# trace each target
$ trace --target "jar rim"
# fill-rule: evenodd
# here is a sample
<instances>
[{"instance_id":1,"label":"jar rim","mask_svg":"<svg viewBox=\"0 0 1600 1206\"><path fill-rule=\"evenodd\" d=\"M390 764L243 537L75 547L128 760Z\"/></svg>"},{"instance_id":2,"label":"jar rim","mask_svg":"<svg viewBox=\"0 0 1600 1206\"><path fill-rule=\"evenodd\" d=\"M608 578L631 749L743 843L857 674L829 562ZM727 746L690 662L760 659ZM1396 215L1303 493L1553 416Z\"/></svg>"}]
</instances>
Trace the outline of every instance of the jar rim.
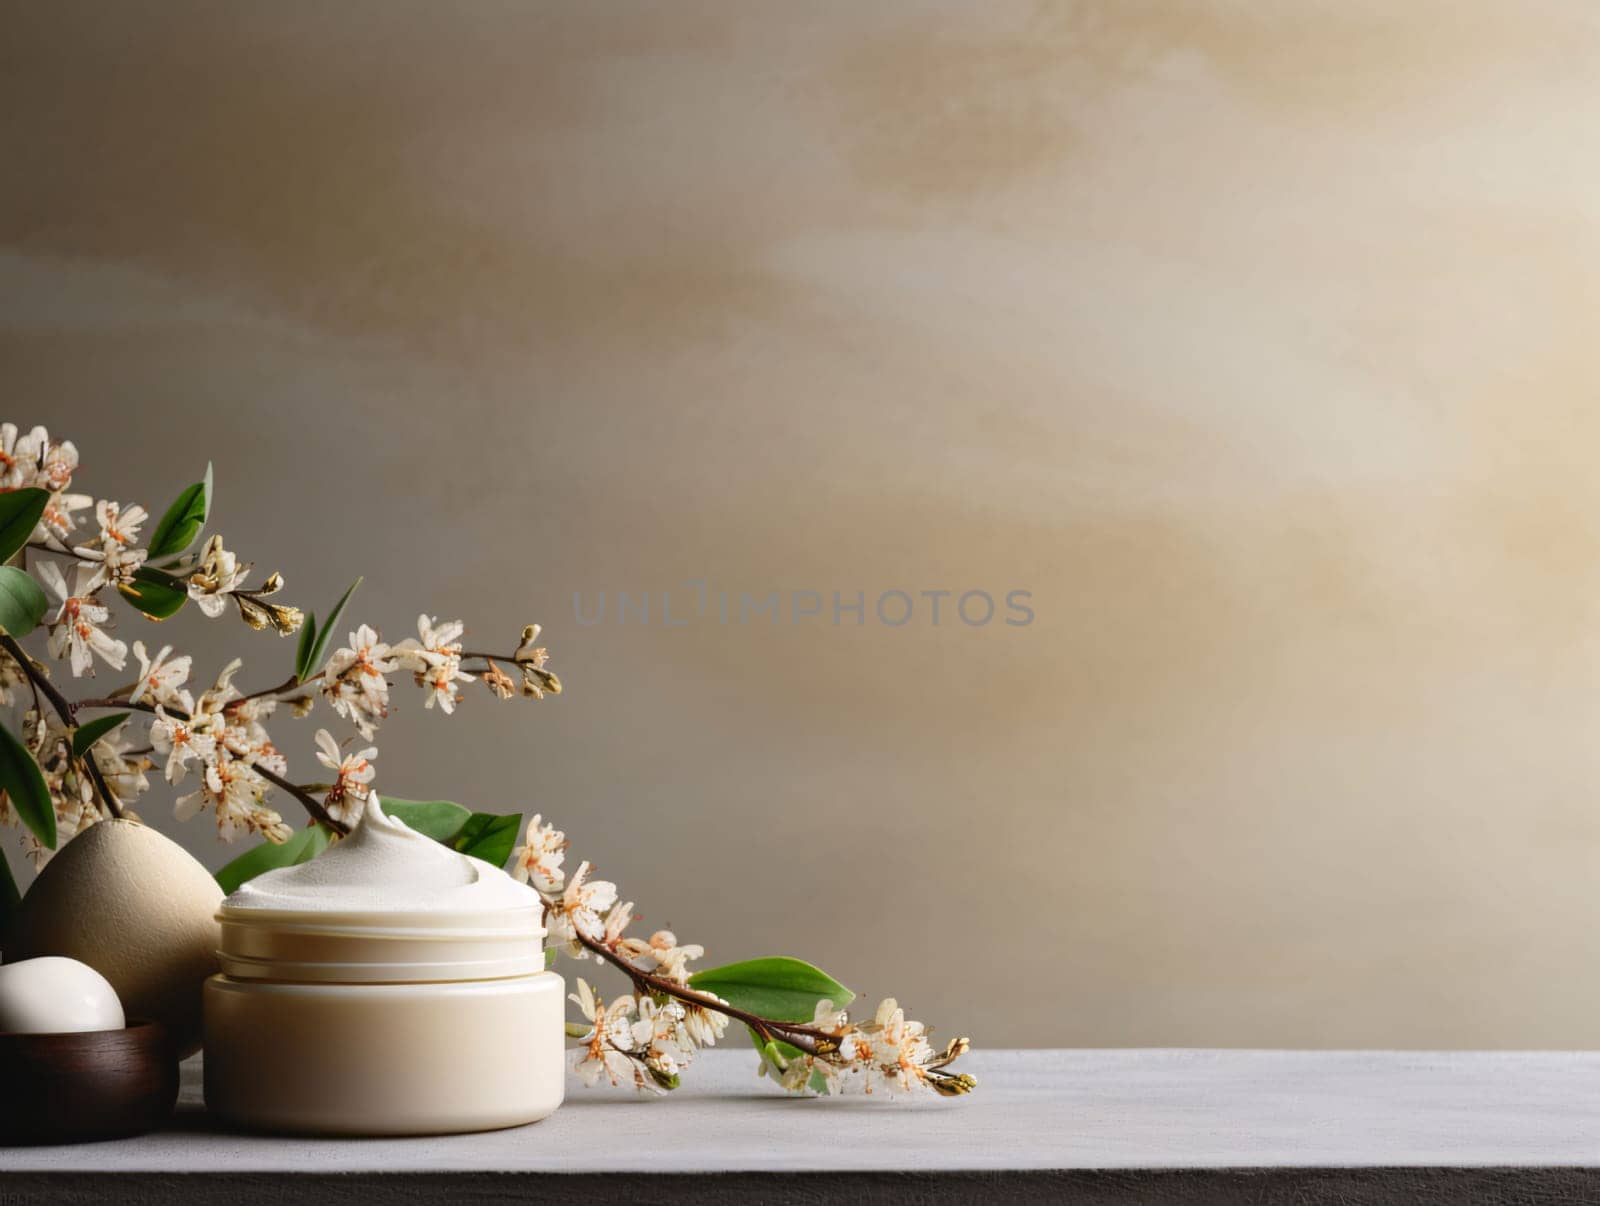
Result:
<instances>
[{"instance_id":1,"label":"jar rim","mask_svg":"<svg viewBox=\"0 0 1600 1206\"><path fill-rule=\"evenodd\" d=\"M225 901L214 914L219 923L265 928L314 928L356 933L376 933L391 929L462 932L478 930L533 932L542 937L546 934L541 905L485 910L441 910L279 909L230 907Z\"/></svg>"},{"instance_id":2,"label":"jar rim","mask_svg":"<svg viewBox=\"0 0 1600 1206\"><path fill-rule=\"evenodd\" d=\"M359 983L498 979L544 971L542 907L466 912L380 912L244 909L231 909L224 905L216 914L220 929L219 960L223 973L235 979Z\"/></svg>"}]
</instances>

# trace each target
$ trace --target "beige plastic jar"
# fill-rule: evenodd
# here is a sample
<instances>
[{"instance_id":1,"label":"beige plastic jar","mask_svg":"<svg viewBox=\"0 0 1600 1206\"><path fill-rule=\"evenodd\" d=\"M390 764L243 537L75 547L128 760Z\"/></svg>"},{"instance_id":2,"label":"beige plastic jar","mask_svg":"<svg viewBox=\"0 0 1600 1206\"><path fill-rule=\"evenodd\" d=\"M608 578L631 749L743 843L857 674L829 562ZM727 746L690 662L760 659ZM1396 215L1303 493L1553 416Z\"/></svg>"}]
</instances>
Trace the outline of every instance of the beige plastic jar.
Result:
<instances>
[{"instance_id":1,"label":"beige plastic jar","mask_svg":"<svg viewBox=\"0 0 1600 1206\"><path fill-rule=\"evenodd\" d=\"M220 909L222 973L209 979L204 990L205 1103L212 1112L233 1125L281 1132L378 1136L476 1131L523 1125L549 1116L563 1101L563 980L544 968L541 916L537 907L466 913L284 911L228 906Z\"/></svg>"}]
</instances>

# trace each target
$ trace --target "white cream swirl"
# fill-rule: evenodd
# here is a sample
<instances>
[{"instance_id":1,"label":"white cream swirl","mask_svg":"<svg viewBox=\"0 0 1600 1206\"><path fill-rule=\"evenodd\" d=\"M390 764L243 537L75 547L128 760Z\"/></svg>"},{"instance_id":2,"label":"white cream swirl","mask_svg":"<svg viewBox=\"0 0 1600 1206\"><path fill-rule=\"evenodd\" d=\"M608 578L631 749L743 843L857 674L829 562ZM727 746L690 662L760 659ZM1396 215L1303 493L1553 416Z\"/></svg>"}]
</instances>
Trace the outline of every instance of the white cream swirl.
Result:
<instances>
[{"instance_id":1,"label":"white cream swirl","mask_svg":"<svg viewBox=\"0 0 1600 1206\"><path fill-rule=\"evenodd\" d=\"M307 912L376 913L474 913L540 906L538 893L487 862L456 852L385 814L375 792L366 803L361 820L352 833L309 862L266 872L245 883L223 902L224 911L250 909Z\"/></svg>"}]
</instances>

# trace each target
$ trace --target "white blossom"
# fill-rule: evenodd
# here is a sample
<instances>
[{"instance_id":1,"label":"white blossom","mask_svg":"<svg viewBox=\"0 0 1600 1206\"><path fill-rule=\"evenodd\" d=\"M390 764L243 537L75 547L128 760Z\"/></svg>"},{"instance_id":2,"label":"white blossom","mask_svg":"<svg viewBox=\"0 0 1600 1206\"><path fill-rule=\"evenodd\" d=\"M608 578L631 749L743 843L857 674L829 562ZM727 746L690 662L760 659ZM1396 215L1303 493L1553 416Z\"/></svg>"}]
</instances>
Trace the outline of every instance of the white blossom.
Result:
<instances>
[{"instance_id":1,"label":"white blossom","mask_svg":"<svg viewBox=\"0 0 1600 1206\"><path fill-rule=\"evenodd\" d=\"M378 635L370 626L364 624L351 634L349 646L338 649L330 656L324 674L323 692L336 712L352 722L363 737L371 739L377 723L387 716L389 683L385 675L397 669L389 646L379 640Z\"/></svg>"},{"instance_id":2,"label":"white blossom","mask_svg":"<svg viewBox=\"0 0 1600 1206\"><path fill-rule=\"evenodd\" d=\"M28 680L19 663L8 654L0 652L0 706L9 707L14 703L13 689L25 684ZM0 824L4 824L4 820L0 820Z\"/></svg>"},{"instance_id":3,"label":"white blossom","mask_svg":"<svg viewBox=\"0 0 1600 1206\"><path fill-rule=\"evenodd\" d=\"M190 819L209 804L215 812L219 834L224 841L230 842L243 833L255 833L279 844L294 835L280 815L262 804L268 786L252 766L219 747L214 758L208 761L200 788L176 801L174 815L180 820Z\"/></svg>"},{"instance_id":4,"label":"white blossom","mask_svg":"<svg viewBox=\"0 0 1600 1206\"><path fill-rule=\"evenodd\" d=\"M704 956L704 948L697 944L679 944L675 934L666 930L655 931L648 940L633 938L621 939L617 944L617 950L643 971L652 972L664 978L680 983L687 983L688 977L687 962Z\"/></svg>"},{"instance_id":5,"label":"white blossom","mask_svg":"<svg viewBox=\"0 0 1600 1206\"><path fill-rule=\"evenodd\" d=\"M578 978L577 991L569 996L591 1025L575 1055L573 1068L585 1085L592 1087L605 1078L615 1085L630 1081L643 1084L639 1068L628 1053L634 1047L631 1018L636 1003L630 995L619 995L608 1007L583 978Z\"/></svg>"},{"instance_id":6,"label":"white blossom","mask_svg":"<svg viewBox=\"0 0 1600 1206\"><path fill-rule=\"evenodd\" d=\"M810 1055L800 1055L789 1058L785 1067L781 1055L775 1066L764 1053L760 1069L763 1075L772 1075L786 1091L797 1093L837 1091L840 1087L838 1081L842 1068L840 1064ZM836 1008L831 1000L823 999L816 1003L810 1025L845 1041L852 1032L845 1011Z\"/></svg>"},{"instance_id":7,"label":"white blossom","mask_svg":"<svg viewBox=\"0 0 1600 1206\"><path fill-rule=\"evenodd\" d=\"M31 709L24 716L23 731L25 743L33 754L41 770L56 819L58 847L101 817L92 780L80 770L82 765L72 754L70 732L53 713L45 715ZM24 849L36 868L42 867L54 853L29 834L24 840Z\"/></svg>"},{"instance_id":8,"label":"white blossom","mask_svg":"<svg viewBox=\"0 0 1600 1206\"><path fill-rule=\"evenodd\" d=\"M47 543L53 541L64 548L68 538L77 528L76 513L92 505L94 501L91 495L62 493L52 494L46 505L32 538Z\"/></svg>"},{"instance_id":9,"label":"white blossom","mask_svg":"<svg viewBox=\"0 0 1600 1206\"><path fill-rule=\"evenodd\" d=\"M811 1025L821 1029L836 1033L842 1033L848 1024L848 1016L844 1009L836 1008L832 1000L825 998L816 1003Z\"/></svg>"},{"instance_id":10,"label":"white blossom","mask_svg":"<svg viewBox=\"0 0 1600 1206\"><path fill-rule=\"evenodd\" d=\"M211 536L204 547L199 566L189 577L187 583L187 594L208 618L217 618L226 607L227 597L241 586L251 567L248 563L241 564L236 556L225 548L221 534Z\"/></svg>"},{"instance_id":11,"label":"white blossom","mask_svg":"<svg viewBox=\"0 0 1600 1206\"><path fill-rule=\"evenodd\" d=\"M19 429L13 422L0 423L0 490L13 490L40 485L39 479L44 452L48 445L48 436L45 427L35 426L25 435L19 436ZM75 462L76 454L75 448L72 453Z\"/></svg>"},{"instance_id":12,"label":"white blossom","mask_svg":"<svg viewBox=\"0 0 1600 1206\"><path fill-rule=\"evenodd\" d=\"M241 697L241 693L232 683L233 678L243 666L242 659L235 658L225 665L218 674L211 687L207 688L198 698L192 718L197 725L212 726L226 723L222 719L222 714L227 707Z\"/></svg>"},{"instance_id":13,"label":"white blossom","mask_svg":"<svg viewBox=\"0 0 1600 1206\"><path fill-rule=\"evenodd\" d=\"M441 623L425 614L418 616L419 637L406 639L393 646L392 653L398 666L414 672L419 672L451 660L459 660L463 651L459 639L464 631L464 623L458 620Z\"/></svg>"},{"instance_id":14,"label":"white blossom","mask_svg":"<svg viewBox=\"0 0 1600 1206\"><path fill-rule=\"evenodd\" d=\"M124 722L103 735L91 748L88 754L93 760L120 804L125 805L135 801L150 787L146 772L154 765L148 758L128 755L134 744L129 735L129 725Z\"/></svg>"},{"instance_id":15,"label":"white blossom","mask_svg":"<svg viewBox=\"0 0 1600 1206\"><path fill-rule=\"evenodd\" d=\"M123 507L114 501L100 500L95 505L100 531L97 547L93 545L79 546L73 550L80 557L97 562L89 589L94 589L103 583L118 584L129 582L146 557L147 551L136 547L138 531L147 517L146 509L136 504Z\"/></svg>"},{"instance_id":16,"label":"white blossom","mask_svg":"<svg viewBox=\"0 0 1600 1206\"><path fill-rule=\"evenodd\" d=\"M347 753L342 752L335 738L325 729L319 729L315 738L318 748L317 757L323 766L335 772L335 779L324 800L324 807L332 819L353 826L362 816L375 772L371 762L379 752L373 747Z\"/></svg>"},{"instance_id":17,"label":"white blossom","mask_svg":"<svg viewBox=\"0 0 1600 1206\"><path fill-rule=\"evenodd\" d=\"M54 850L46 847L30 833L24 839L24 850L37 872L71 839L101 819L100 810L94 801L93 786L88 777L73 775L46 776L56 817L57 844Z\"/></svg>"},{"instance_id":18,"label":"white blossom","mask_svg":"<svg viewBox=\"0 0 1600 1206\"><path fill-rule=\"evenodd\" d=\"M437 703L441 711L447 714L453 713L456 703L460 701L461 695L455 688L456 683L474 681L474 676L461 670L461 662L452 658L414 676L417 684L427 690L424 703L425 708L431 708Z\"/></svg>"},{"instance_id":19,"label":"white blossom","mask_svg":"<svg viewBox=\"0 0 1600 1206\"><path fill-rule=\"evenodd\" d=\"M603 918L617 900L616 885L606 881L587 879L592 866L586 861L579 864L558 901L550 905L549 934L552 943L565 943L570 953L578 954L584 951L578 940L579 935L597 941L603 936L606 927Z\"/></svg>"},{"instance_id":20,"label":"white blossom","mask_svg":"<svg viewBox=\"0 0 1600 1206\"><path fill-rule=\"evenodd\" d=\"M534 814L527 825L525 844L514 849L512 873L521 882L530 882L535 889L544 894L560 893L564 882L564 851L568 844L564 833L543 822L540 814Z\"/></svg>"},{"instance_id":21,"label":"white blossom","mask_svg":"<svg viewBox=\"0 0 1600 1206\"><path fill-rule=\"evenodd\" d=\"M818 1069L818 1063L823 1069L828 1067L825 1061L816 1061L803 1057L790 1060L787 1066L780 1071L776 1069L764 1058L761 1062L758 1071L765 1075L774 1075L781 1088L790 1093L805 1093L810 1087L813 1076Z\"/></svg>"},{"instance_id":22,"label":"white blossom","mask_svg":"<svg viewBox=\"0 0 1600 1206\"><path fill-rule=\"evenodd\" d=\"M37 427L33 430L39 437L42 453L32 485L54 492L63 491L70 483L79 463L78 451L71 441L51 442L43 427Z\"/></svg>"},{"instance_id":23,"label":"white blossom","mask_svg":"<svg viewBox=\"0 0 1600 1206\"><path fill-rule=\"evenodd\" d=\"M74 678L93 671L93 658L97 656L113 669L122 670L126 660L127 646L104 631L110 620L110 611L93 599L90 585L95 572L87 566L78 567L76 589L70 592L59 567L47 560L38 566L38 575L61 602L54 616L47 621L50 628L48 648L53 657L68 659Z\"/></svg>"},{"instance_id":24,"label":"white blossom","mask_svg":"<svg viewBox=\"0 0 1600 1206\"><path fill-rule=\"evenodd\" d=\"M133 651L140 664L139 679L129 698L130 703L146 702L161 705L191 714L195 708L193 696L185 687L191 672L192 656L187 654L168 660L173 646L163 646L153 658L149 656L143 641L134 641Z\"/></svg>"},{"instance_id":25,"label":"white blossom","mask_svg":"<svg viewBox=\"0 0 1600 1206\"><path fill-rule=\"evenodd\" d=\"M873 1021L843 1039L841 1050L855 1065L854 1070L861 1078L860 1085L863 1091L870 1094L881 1088L891 1093L912 1091L926 1086L930 1067L936 1065L938 1054L927 1042L926 1029L922 1023L906 1019L904 1012L893 998L887 998L879 1005Z\"/></svg>"},{"instance_id":26,"label":"white blossom","mask_svg":"<svg viewBox=\"0 0 1600 1206\"><path fill-rule=\"evenodd\" d=\"M606 912L602 919L602 925L598 940L607 947L614 948L622 933L633 918L634 903L630 901L618 901Z\"/></svg>"},{"instance_id":27,"label":"white blossom","mask_svg":"<svg viewBox=\"0 0 1600 1206\"><path fill-rule=\"evenodd\" d=\"M714 1046L723 1036L729 1023L728 1015L703 1006L690 1004L685 1007L684 1027L686 1032L695 1045L702 1047ZM715 994L701 994L711 996Z\"/></svg>"},{"instance_id":28,"label":"white blossom","mask_svg":"<svg viewBox=\"0 0 1600 1206\"><path fill-rule=\"evenodd\" d=\"M450 714L461 697L455 686L456 682L474 682L474 676L461 670L462 647L458 640L464 631L464 624L458 620L439 624L424 613L418 617L419 638L408 638L392 647L392 654L396 665L412 671L417 685L426 689L425 708L432 708L436 703L444 713Z\"/></svg>"},{"instance_id":29,"label":"white blossom","mask_svg":"<svg viewBox=\"0 0 1600 1206\"><path fill-rule=\"evenodd\" d=\"M694 1045L684 1028L685 1009L679 1001L669 998L661 1004L648 996L638 999L638 1019L631 1027L632 1038L639 1055L660 1089L675 1087L676 1079L693 1057Z\"/></svg>"},{"instance_id":30,"label":"white blossom","mask_svg":"<svg viewBox=\"0 0 1600 1206\"><path fill-rule=\"evenodd\" d=\"M197 758L203 765L213 758L216 748L215 738L191 723L168 715L162 706L156 705L156 718L150 726L151 742L155 750L167 757L163 775L169 784L176 784L185 777L189 761Z\"/></svg>"},{"instance_id":31,"label":"white blossom","mask_svg":"<svg viewBox=\"0 0 1600 1206\"><path fill-rule=\"evenodd\" d=\"M280 775L288 774L287 760L277 748L263 722L276 711L277 700L269 698L254 698L227 702L220 709L216 726L219 740L234 756Z\"/></svg>"},{"instance_id":32,"label":"white blossom","mask_svg":"<svg viewBox=\"0 0 1600 1206\"><path fill-rule=\"evenodd\" d=\"M100 500L95 507L102 543L108 545L114 544L129 549L136 547L138 533L148 516L144 507L136 504L126 506L110 500Z\"/></svg>"}]
</instances>

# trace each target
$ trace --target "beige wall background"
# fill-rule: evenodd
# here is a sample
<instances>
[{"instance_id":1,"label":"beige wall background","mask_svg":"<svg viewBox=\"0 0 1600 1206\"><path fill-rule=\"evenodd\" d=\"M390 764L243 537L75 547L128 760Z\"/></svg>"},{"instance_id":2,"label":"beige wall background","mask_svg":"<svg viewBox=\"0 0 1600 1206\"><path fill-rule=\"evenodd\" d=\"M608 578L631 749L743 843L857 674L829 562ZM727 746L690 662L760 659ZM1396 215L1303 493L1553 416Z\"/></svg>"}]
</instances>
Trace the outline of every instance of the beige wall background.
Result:
<instances>
[{"instance_id":1,"label":"beige wall background","mask_svg":"<svg viewBox=\"0 0 1600 1206\"><path fill-rule=\"evenodd\" d=\"M468 620L475 643L505 644L539 618L569 691L560 701L511 707L472 694L454 722L402 700L380 743L380 789L550 814L645 914L725 958L806 953L866 995L893 993L938 1027L991 1045L1600 1046L1596 445L1600 19L1587 3L893 3L6 4L0 52L0 342L9 417L59 428L82 448L86 487L158 506L215 459L218 528L302 605L323 610L355 573L368 576L355 611L398 639L421 610ZM1032 626L765 624L577 624L573 592L673 590L698 577L717 590L1031 589ZM252 686L282 677L288 643L181 619L209 673L238 645ZM180 832L213 867L230 855L200 820ZM158 791L143 812L180 833Z\"/></svg>"}]
</instances>

